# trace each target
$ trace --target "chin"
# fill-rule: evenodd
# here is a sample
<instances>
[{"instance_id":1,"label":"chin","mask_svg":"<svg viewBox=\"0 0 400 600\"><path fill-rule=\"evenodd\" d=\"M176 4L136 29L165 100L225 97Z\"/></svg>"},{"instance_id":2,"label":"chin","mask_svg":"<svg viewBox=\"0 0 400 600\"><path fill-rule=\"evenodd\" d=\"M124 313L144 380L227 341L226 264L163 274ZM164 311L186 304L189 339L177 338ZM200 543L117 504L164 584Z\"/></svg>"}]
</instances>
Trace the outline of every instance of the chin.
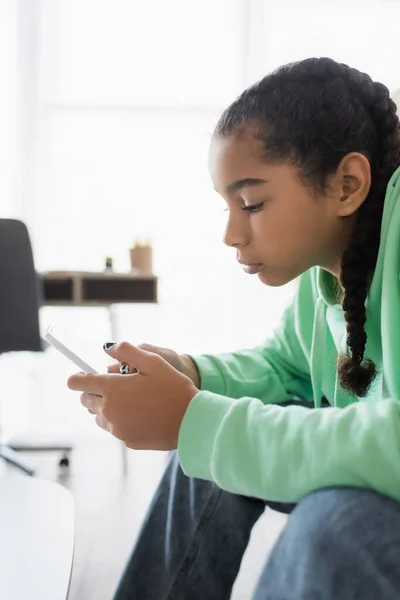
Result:
<instances>
[{"instance_id":1,"label":"chin","mask_svg":"<svg viewBox=\"0 0 400 600\"><path fill-rule=\"evenodd\" d=\"M295 279L297 275L291 276L287 274L281 273L272 273L265 268L261 272L257 274L257 276L261 283L270 287L280 287L286 284Z\"/></svg>"}]
</instances>

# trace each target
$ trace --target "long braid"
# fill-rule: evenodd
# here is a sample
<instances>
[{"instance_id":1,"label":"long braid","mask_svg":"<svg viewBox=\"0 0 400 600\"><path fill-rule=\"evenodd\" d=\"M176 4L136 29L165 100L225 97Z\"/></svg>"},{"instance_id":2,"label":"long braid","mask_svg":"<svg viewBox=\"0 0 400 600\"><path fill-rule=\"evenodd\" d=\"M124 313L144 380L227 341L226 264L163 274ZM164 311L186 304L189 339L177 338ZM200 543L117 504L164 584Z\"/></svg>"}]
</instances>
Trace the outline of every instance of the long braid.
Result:
<instances>
[{"instance_id":1,"label":"long braid","mask_svg":"<svg viewBox=\"0 0 400 600\"><path fill-rule=\"evenodd\" d=\"M399 122L396 112L396 106L390 97L386 87L378 83L374 83L369 76L342 65L344 75L348 85L358 96L371 116L377 131L380 147L371 163L371 187L368 195L358 212L358 218L348 247L342 256L341 273L341 282L344 289L344 296L342 304L346 321L347 343L350 353L340 357L338 363L339 376L342 387L361 397L366 395L376 374L376 367L370 359L364 360L364 354L367 338L364 328L366 317L365 301L368 293L369 283L375 268L379 249L381 224L386 187L390 178L400 163L399 138Z\"/></svg>"}]
</instances>

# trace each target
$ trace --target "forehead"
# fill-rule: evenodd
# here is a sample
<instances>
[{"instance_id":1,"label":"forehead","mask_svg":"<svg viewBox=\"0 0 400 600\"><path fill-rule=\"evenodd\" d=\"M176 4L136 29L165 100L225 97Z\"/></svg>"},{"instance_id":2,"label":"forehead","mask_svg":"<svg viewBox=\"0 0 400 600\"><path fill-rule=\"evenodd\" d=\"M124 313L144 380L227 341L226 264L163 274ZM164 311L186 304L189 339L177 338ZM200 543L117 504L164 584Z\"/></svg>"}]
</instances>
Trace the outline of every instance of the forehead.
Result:
<instances>
[{"instance_id":1,"label":"forehead","mask_svg":"<svg viewBox=\"0 0 400 600\"><path fill-rule=\"evenodd\" d=\"M233 181L258 175L266 168L266 163L262 156L263 150L263 143L247 133L239 136L233 135L223 138L217 137L213 138L210 146L209 155L209 170L216 189L221 190L228 184Z\"/></svg>"}]
</instances>

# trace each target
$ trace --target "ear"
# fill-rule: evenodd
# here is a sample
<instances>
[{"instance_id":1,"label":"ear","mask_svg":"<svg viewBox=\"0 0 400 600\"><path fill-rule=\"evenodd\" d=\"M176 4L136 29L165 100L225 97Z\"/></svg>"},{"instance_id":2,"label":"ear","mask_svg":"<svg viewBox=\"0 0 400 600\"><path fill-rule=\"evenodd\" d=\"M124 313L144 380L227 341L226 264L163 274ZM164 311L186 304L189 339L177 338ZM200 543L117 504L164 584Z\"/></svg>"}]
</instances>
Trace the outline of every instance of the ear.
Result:
<instances>
[{"instance_id":1,"label":"ear","mask_svg":"<svg viewBox=\"0 0 400 600\"><path fill-rule=\"evenodd\" d=\"M342 217L352 216L364 202L369 192L371 185L371 170L369 161L363 154L354 152L346 155L339 164L336 175L339 188L340 195L337 207L337 216Z\"/></svg>"}]
</instances>

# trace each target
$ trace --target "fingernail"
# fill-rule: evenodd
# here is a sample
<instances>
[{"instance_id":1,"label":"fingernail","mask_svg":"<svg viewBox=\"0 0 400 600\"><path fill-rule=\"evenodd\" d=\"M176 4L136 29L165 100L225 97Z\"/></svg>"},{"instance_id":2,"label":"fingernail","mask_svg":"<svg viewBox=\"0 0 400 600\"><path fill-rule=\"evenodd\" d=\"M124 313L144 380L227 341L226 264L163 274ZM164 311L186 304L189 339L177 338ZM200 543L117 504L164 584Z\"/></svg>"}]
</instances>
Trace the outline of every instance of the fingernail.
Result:
<instances>
[{"instance_id":1,"label":"fingernail","mask_svg":"<svg viewBox=\"0 0 400 600\"><path fill-rule=\"evenodd\" d=\"M125 363L121 365L120 369L120 373L123 374L129 374L129 365Z\"/></svg>"},{"instance_id":2,"label":"fingernail","mask_svg":"<svg viewBox=\"0 0 400 600\"><path fill-rule=\"evenodd\" d=\"M114 346L117 344L114 342L108 342L103 345L103 349L108 350L109 350Z\"/></svg>"}]
</instances>

